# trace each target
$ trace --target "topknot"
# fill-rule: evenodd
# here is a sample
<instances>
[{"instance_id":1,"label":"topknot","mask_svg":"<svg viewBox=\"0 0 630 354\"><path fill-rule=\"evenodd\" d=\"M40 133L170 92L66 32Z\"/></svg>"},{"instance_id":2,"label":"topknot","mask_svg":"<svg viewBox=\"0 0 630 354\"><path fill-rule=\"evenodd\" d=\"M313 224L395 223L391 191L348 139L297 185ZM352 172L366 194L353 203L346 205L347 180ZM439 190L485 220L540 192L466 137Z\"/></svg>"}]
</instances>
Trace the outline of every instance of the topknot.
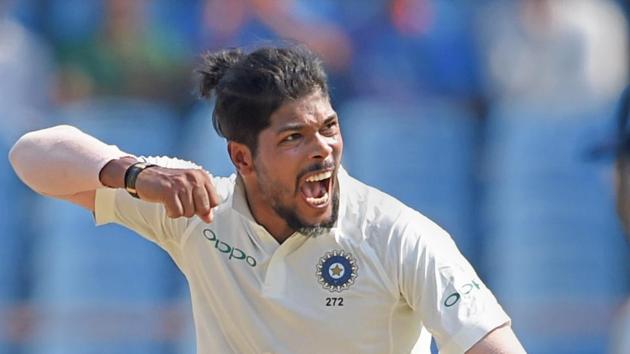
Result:
<instances>
[{"instance_id":1,"label":"topknot","mask_svg":"<svg viewBox=\"0 0 630 354\"><path fill-rule=\"evenodd\" d=\"M199 92L202 98L210 98L213 91L227 71L246 56L240 49L227 49L215 52L208 52L202 55L203 62L197 71L201 76Z\"/></svg>"}]
</instances>

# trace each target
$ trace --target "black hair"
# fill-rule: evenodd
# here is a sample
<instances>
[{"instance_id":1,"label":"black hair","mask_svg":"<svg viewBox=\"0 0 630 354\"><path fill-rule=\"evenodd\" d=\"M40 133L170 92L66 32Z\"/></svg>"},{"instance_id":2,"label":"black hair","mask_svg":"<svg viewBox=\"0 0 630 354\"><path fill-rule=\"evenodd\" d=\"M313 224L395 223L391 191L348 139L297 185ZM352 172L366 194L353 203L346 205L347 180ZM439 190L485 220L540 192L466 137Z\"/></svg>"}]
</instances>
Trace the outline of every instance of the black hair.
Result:
<instances>
[{"instance_id":1,"label":"black hair","mask_svg":"<svg viewBox=\"0 0 630 354\"><path fill-rule=\"evenodd\" d=\"M200 93L203 98L209 98L216 94L216 101L212 117L214 128L218 134L228 140L246 144L254 156L257 150L259 133L270 125L270 117L283 103L300 98L319 90L328 97L327 78L320 59L306 47L301 45L292 45L284 47L262 47L248 54L239 49L229 49L206 53L202 56L203 64L196 70L201 76Z\"/></svg>"}]
</instances>

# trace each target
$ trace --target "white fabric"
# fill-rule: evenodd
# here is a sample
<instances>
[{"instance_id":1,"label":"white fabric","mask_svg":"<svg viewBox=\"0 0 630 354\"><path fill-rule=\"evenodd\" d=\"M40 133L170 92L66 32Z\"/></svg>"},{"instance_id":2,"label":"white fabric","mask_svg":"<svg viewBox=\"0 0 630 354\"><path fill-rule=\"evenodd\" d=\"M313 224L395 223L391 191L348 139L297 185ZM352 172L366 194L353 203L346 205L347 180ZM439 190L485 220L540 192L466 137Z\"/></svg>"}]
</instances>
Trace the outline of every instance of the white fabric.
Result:
<instances>
[{"instance_id":1,"label":"white fabric","mask_svg":"<svg viewBox=\"0 0 630 354\"><path fill-rule=\"evenodd\" d=\"M108 145L74 127L66 125L60 125L24 134L16 143L10 152L10 160L17 175L31 188L41 194L53 196L69 196L81 192L90 191L103 186L99 179L99 171L111 160L130 155L123 152L114 145Z\"/></svg>"},{"instance_id":2,"label":"white fabric","mask_svg":"<svg viewBox=\"0 0 630 354\"><path fill-rule=\"evenodd\" d=\"M613 323L613 327L611 335L611 339L610 354L625 354L630 353L630 299L629 297L619 309L615 315L615 319Z\"/></svg>"},{"instance_id":3,"label":"white fabric","mask_svg":"<svg viewBox=\"0 0 630 354\"><path fill-rule=\"evenodd\" d=\"M425 217L386 195L355 180L342 170L339 175L340 203L339 221L329 234L311 238L295 233L280 246L265 229L254 221L247 206L241 181L236 177L213 179L217 190L224 202L215 209L213 224L206 224L197 218L168 219L162 206L133 199L123 190L99 189L96 195L96 224L114 222L127 226L158 244L170 254L187 278L191 289L199 353L429 353L430 333L435 337L442 353L463 353L491 330L509 321L508 317L460 253L447 233ZM354 282L340 292L324 289L316 268L334 249L350 255L357 268L351 273L351 263L328 264L329 279L340 274L355 274ZM161 158L150 158L150 162L169 167L179 167L182 162ZM338 268L348 266L342 273Z\"/></svg>"}]
</instances>

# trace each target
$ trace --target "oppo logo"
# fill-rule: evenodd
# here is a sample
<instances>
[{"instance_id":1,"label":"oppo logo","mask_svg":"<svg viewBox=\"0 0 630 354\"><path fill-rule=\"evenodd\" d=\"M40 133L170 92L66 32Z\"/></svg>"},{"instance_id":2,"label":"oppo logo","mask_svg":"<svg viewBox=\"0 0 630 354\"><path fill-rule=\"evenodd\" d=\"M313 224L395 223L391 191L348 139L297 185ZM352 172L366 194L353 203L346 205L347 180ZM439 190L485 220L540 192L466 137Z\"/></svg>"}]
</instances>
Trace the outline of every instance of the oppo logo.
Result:
<instances>
[{"instance_id":1,"label":"oppo logo","mask_svg":"<svg viewBox=\"0 0 630 354\"><path fill-rule=\"evenodd\" d=\"M220 240L212 230L208 229L204 229L203 232L204 237L209 241L214 244L214 248L223 253L228 254L228 260L245 261L250 267L255 267L257 263L253 257L249 256L243 251L235 247L233 247L225 242Z\"/></svg>"},{"instance_id":2,"label":"oppo logo","mask_svg":"<svg viewBox=\"0 0 630 354\"><path fill-rule=\"evenodd\" d=\"M476 283L474 279L472 281L461 286L459 290L451 294L445 299L444 304L446 307L450 307L456 304L464 294L465 296L475 289L479 290L480 288L479 284Z\"/></svg>"}]
</instances>

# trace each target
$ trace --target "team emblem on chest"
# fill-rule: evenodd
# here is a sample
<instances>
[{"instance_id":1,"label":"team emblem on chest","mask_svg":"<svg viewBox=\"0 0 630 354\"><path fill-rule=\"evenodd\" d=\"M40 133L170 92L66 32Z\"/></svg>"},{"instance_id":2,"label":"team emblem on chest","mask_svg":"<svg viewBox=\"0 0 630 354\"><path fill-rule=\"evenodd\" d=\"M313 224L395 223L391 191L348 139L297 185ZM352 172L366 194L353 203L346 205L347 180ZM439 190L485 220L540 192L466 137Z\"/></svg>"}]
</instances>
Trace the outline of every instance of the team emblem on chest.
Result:
<instances>
[{"instance_id":1,"label":"team emblem on chest","mask_svg":"<svg viewBox=\"0 0 630 354\"><path fill-rule=\"evenodd\" d=\"M332 292L340 292L346 289L353 284L357 275L358 267L355 260L350 253L342 250L334 250L330 252L327 252L324 256L320 258L319 262L316 268L319 283L326 289Z\"/></svg>"}]
</instances>

